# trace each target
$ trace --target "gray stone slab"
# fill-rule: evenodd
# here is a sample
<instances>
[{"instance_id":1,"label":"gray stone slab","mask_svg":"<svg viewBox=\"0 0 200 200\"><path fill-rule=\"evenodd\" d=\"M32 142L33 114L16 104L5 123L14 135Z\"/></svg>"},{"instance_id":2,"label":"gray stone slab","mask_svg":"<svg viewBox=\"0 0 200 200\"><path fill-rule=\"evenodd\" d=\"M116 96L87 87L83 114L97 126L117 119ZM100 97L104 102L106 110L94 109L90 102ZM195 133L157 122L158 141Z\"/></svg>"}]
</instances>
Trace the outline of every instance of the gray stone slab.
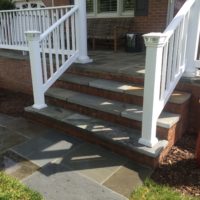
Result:
<instances>
[{"instance_id":1,"label":"gray stone slab","mask_svg":"<svg viewBox=\"0 0 200 200\"><path fill-rule=\"evenodd\" d=\"M72 112L68 110L63 109L60 107L49 106L40 110L38 110L38 112L47 117L49 117L59 120L66 118L68 116L69 116L74 112ZM30 112L34 112L35 110L35 109L31 107L27 107L26 106L25 111Z\"/></svg>"},{"instance_id":2,"label":"gray stone slab","mask_svg":"<svg viewBox=\"0 0 200 200\"><path fill-rule=\"evenodd\" d=\"M20 180L25 178L25 177L29 176L33 173L38 169L38 166L37 166L25 159L21 157L15 153L11 151L7 151L3 154L0 154L0 171L4 171L5 173L10 175Z\"/></svg>"},{"instance_id":3,"label":"gray stone slab","mask_svg":"<svg viewBox=\"0 0 200 200\"><path fill-rule=\"evenodd\" d=\"M76 171L85 176L99 183L103 183L106 180L114 173L119 169L121 165L126 164L124 163L128 160L126 158L122 157L104 149L96 145L87 144L83 144L77 148L72 151L63 158L57 160L56 162L57 164L61 164L70 168L71 170Z\"/></svg>"},{"instance_id":4,"label":"gray stone slab","mask_svg":"<svg viewBox=\"0 0 200 200\"><path fill-rule=\"evenodd\" d=\"M102 89L111 91L116 92L118 92L123 93L124 91L124 87L123 83L118 82L114 81L100 79L96 79L98 80L90 81L89 86Z\"/></svg>"},{"instance_id":5,"label":"gray stone slab","mask_svg":"<svg viewBox=\"0 0 200 200\"><path fill-rule=\"evenodd\" d=\"M44 134L49 131L49 128L46 127L42 125L32 122L29 121L25 119L20 117L21 118L17 118L11 121L8 121L6 125L5 126L10 130L12 130L28 138L32 138L40 136Z\"/></svg>"},{"instance_id":6,"label":"gray stone slab","mask_svg":"<svg viewBox=\"0 0 200 200\"><path fill-rule=\"evenodd\" d=\"M60 79L60 80L69 82L82 85L86 85L88 86L91 81L95 80L95 78L84 76L80 76L68 73L64 74L63 74Z\"/></svg>"},{"instance_id":7,"label":"gray stone slab","mask_svg":"<svg viewBox=\"0 0 200 200\"><path fill-rule=\"evenodd\" d=\"M132 192L136 189L143 184L146 179L149 178L153 171L152 169L148 168L138 164L131 161L130 161L123 166L121 166L119 170L115 173L107 180L103 183L103 185L129 198Z\"/></svg>"},{"instance_id":8,"label":"gray stone slab","mask_svg":"<svg viewBox=\"0 0 200 200\"><path fill-rule=\"evenodd\" d=\"M52 200L58 200L56 199L63 200L123 200L128 199L109 189L94 182L80 175L69 170L65 167L54 163L55 164L50 164L43 168L38 172L35 173L27 179L23 181L26 185L35 190L41 193L45 199Z\"/></svg>"},{"instance_id":9,"label":"gray stone slab","mask_svg":"<svg viewBox=\"0 0 200 200\"><path fill-rule=\"evenodd\" d=\"M182 104L188 100L191 96L191 94L183 92L175 91L174 91L169 100L170 103L181 104Z\"/></svg>"},{"instance_id":10,"label":"gray stone slab","mask_svg":"<svg viewBox=\"0 0 200 200\"><path fill-rule=\"evenodd\" d=\"M0 153L1 153L8 150L8 149L17 145L20 144L25 143L23 142L27 141L27 138L21 135L14 131L10 130L5 127L1 127L0 125Z\"/></svg>"},{"instance_id":11,"label":"gray stone slab","mask_svg":"<svg viewBox=\"0 0 200 200\"><path fill-rule=\"evenodd\" d=\"M121 115L119 114L125 109L127 105L123 103L99 97L88 95L82 94L80 93L74 96L70 97L68 101L71 103L73 103L87 107L102 111L117 115Z\"/></svg>"},{"instance_id":12,"label":"gray stone slab","mask_svg":"<svg viewBox=\"0 0 200 200\"><path fill-rule=\"evenodd\" d=\"M164 140L158 142L154 147L150 148L145 146L138 143L141 133L137 130L118 125L108 122L94 118L91 118L87 116L78 114L78 113L73 112L75 113L66 118L61 120L63 122L67 124L69 124L81 129L84 130L88 131L88 135L90 133L95 135L99 137L114 143L118 144L123 148L127 148L152 157L158 157L160 153L167 146L168 142ZM36 110L32 109L31 113L32 112L39 113L41 114L41 111ZM48 116L52 119L53 117Z\"/></svg>"},{"instance_id":13,"label":"gray stone slab","mask_svg":"<svg viewBox=\"0 0 200 200\"><path fill-rule=\"evenodd\" d=\"M0 126L5 126L9 123L18 118L11 116L5 114L1 114L0 112Z\"/></svg>"},{"instance_id":14,"label":"gray stone slab","mask_svg":"<svg viewBox=\"0 0 200 200\"><path fill-rule=\"evenodd\" d=\"M90 77L82 76L71 74L64 74L61 78L60 80L66 81L77 84L90 86L96 88L102 89L114 92L122 93L139 96L142 97L143 95L144 90L143 85L135 84L130 84L122 82L115 81L102 79L97 79ZM170 103L181 104L185 102L190 98L191 94L183 92L175 91L174 91L169 100ZM134 70L139 69L140 72L141 68L142 67L135 67ZM129 67L124 67L129 69ZM141 73L144 73L144 71L142 72L141 70Z\"/></svg>"},{"instance_id":15,"label":"gray stone slab","mask_svg":"<svg viewBox=\"0 0 200 200\"><path fill-rule=\"evenodd\" d=\"M46 95L57 98L58 99L62 100L67 101L68 98L73 96L77 94L77 93L72 91L63 89L61 88L57 88L51 87L46 93Z\"/></svg>"},{"instance_id":16,"label":"gray stone slab","mask_svg":"<svg viewBox=\"0 0 200 200\"><path fill-rule=\"evenodd\" d=\"M43 136L38 138L35 138L25 143L12 148L13 151L19 154L28 159L35 164L41 167L49 163L50 162L62 157L71 151L76 145L80 144L80 141L69 137L64 134L60 133L56 131L52 130L52 132L47 133Z\"/></svg>"},{"instance_id":17,"label":"gray stone slab","mask_svg":"<svg viewBox=\"0 0 200 200\"><path fill-rule=\"evenodd\" d=\"M162 112L157 121L157 126L169 129L170 128L180 120L180 116L179 114L175 114L167 112ZM143 112L142 107L136 106L132 105L134 106L128 108L124 111L121 113L122 117L126 117L126 118L135 120L140 121L142 121L142 116Z\"/></svg>"},{"instance_id":18,"label":"gray stone slab","mask_svg":"<svg viewBox=\"0 0 200 200\"><path fill-rule=\"evenodd\" d=\"M134 105L130 105L132 106L128 106L130 107L126 109L121 113L121 116L126 118L135 120L140 121L142 121L142 118L143 108L139 106Z\"/></svg>"},{"instance_id":19,"label":"gray stone slab","mask_svg":"<svg viewBox=\"0 0 200 200\"><path fill-rule=\"evenodd\" d=\"M168 128L168 129L172 127L174 125L180 120L180 116L179 114L175 114L166 112L162 112L160 116L159 117L158 122L157 120L157 125L164 128Z\"/></svg>"}]
</instances>

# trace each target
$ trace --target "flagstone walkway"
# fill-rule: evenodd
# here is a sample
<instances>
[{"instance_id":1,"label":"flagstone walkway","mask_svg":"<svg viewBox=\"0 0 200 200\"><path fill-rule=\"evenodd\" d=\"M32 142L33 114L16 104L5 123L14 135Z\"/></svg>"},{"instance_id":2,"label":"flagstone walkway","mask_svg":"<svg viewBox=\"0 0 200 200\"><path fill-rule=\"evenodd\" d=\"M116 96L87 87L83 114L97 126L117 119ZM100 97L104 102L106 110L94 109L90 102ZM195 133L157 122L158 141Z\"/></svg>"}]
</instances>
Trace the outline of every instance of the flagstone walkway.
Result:
<instances>
[{"instance_id":1,"label":"flagstone walkway","mask_svg":"<svg viewBox=\"0 0 200 200\"><path fill-rule=\"evenodd\" d=\"M134 188L140 186L145 178L151 175L152 170L143 166L137 164L131 161L126 158L122 157L93 144L89 144L60 132L32 122L18 116L18 118L0 114L0 171L4 171L8 174L17 178L27 185L31 188L41 193L45 199L50 200L123 200L127 199L130 195Z\"/></svg>"}]
</instances>

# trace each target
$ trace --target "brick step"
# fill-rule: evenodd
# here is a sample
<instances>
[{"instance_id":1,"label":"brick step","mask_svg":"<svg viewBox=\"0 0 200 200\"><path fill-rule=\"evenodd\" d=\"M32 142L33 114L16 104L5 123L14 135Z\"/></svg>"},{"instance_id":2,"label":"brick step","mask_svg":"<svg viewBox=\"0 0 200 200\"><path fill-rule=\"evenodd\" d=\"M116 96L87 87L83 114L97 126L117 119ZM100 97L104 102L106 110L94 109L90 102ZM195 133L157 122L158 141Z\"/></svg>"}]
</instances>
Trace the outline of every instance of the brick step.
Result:
<instances>
[{"instance_id":1,"label":"brick step","mask_svg":"<svg viewBox=\"0 0 200 200\"><path fill-rule=\"evenodd\" d=\"M112 67L110 66L106 66L106 68L107 70L101 68L103 67L102 65L100 69L96 67L92 67L92 64L85 65L77 64L73 64L67 72L67 73L71 73L75 75L85 76L97 78L102 79L110 80L127 82L132 83L143 84L144 82L144 70L141 69L141 72L137 73L131 73L129 74L121 72L116 70L112 70ZM138 71L140 71L139 69ZM133 67L134 69L134 66Z\"/></svg>"},{"instance_id":2,"label":"brick step","mask_svg":"<svg viewBox=\"0 0 200 200\"><path fill-rule=\"evenodd\" d=\"M48 107L40 110L35 109L30 107L25 108L27 116L33 120L37 121L57 129L64 131L68 134L72 135L90 142L98 144L110 149L115 152L126 156L134 160L143 164L148 165L152 167L156 167L160 161L169 149L169 142L165 140L160 140L154 147L150 148L142 145L137 142L140 137L140 131L132 129L109 122L99 119L91 117L68 110L62 108L49 105Z\"/></svg>"},{"instance_id":3,"label":"brick step","mask_svg":"<svg viewBox=\"0 0 200 200\"><path fill-rule=\"evenodd\" d=\"M143 90L144 88L142 84L132 84L124 82L115 81L111 80L99 79L92 77L83 76L67 73L68 74L64 73L59 80L56 85L58 87L64 88L66 89L73 90L87 94L93 95L123 102L137 105L142 106L143 102ZM164 110L175 113L181 113L185 103L190 99L191 94L183 92L175 91L171 96L171 97Z\"/></svg>"},{"instance_id":4,"label":"brick step","mask_svg":"<svg viewBox=\"0 0 200 200\"><path fill-rule=\"evenodd\" d=\"M137 129L141 129L142 115L142 107L136 105L123 103L118 101L111 100L100 97L89 95L78 92L65 89L61 88L50 88L46 94L50 103L64 108L73 110L78 112L105 120L109 121L126 126ZM170 129L174 129L174 128L180 119L180 115L167 112L163 112L159 118L157 123L157 127L158 137L164 139L168 139L169 135Z\"/></svg>"}]
</instances>

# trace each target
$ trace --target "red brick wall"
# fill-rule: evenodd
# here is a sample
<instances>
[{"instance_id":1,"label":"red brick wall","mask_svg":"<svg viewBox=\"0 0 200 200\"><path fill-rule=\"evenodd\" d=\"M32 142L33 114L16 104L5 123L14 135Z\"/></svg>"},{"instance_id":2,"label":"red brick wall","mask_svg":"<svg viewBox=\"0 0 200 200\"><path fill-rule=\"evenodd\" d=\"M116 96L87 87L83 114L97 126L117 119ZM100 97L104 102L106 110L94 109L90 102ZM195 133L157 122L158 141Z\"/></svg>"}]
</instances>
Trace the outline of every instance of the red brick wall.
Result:
<instances>
[{"instance_id":1,"label":"red brick wall","mask_svg":"<svg viewBox=\"0 0 200 200\"><path fill-rule=\"evenodd\" d=\"M189 127L188 132L191 133L198 133L198 132L200 129L200 122L199 120L200 118L198 110L200 109L200 85L194 84L193 82L193 84L185 82L182 82L178 84L177 89L183 91L188 92L192 94L190 104L189 117L188 119L189 123Z\"/></svg>"},{"instance_id":2,"label":"red brick wall","mask_svg":"<svg viewBox=\"0 0 200 200\"><path fill-rule=\"evenodd\" d=\"M148 16L138 16L134 17L133 22L134 20L133 27L133 31L138 32L144 33L153 32L161 32L165 29L166 25L167 14L168 6L168 1L166 0L149 0L149 11ZM70 0L54 0L55 5L58 6L65 5L69 4ZM46 6L51 6L52 0L43 0Z\"/></svg>"},{"instance_id":3,"label":"red brick wall","mask_svg":"<svg viewBox=\"0 0 200 200\"><path fill-rule=\"evenodd\" d=\"M32 90L31 75L30 69L29 60L23 60L8 58L0 56L0 87L3 88L16 91L20 91L26 93L32 94Z\"/></svg>"},{"instance_id":4,"label":"red brick wall","mask_svg":"<svg viewBox=\"0 0 200 200\"><path fill-rule=\"evenodd\" d=\"M134 21L133 28L137 32L145 33L152 32L161 32L165 29L166 25L167 15L168 5L168 1L166 0L149 0L149 9L148 16L138 16L134 17Z\"/></svg>"}]
</instances>

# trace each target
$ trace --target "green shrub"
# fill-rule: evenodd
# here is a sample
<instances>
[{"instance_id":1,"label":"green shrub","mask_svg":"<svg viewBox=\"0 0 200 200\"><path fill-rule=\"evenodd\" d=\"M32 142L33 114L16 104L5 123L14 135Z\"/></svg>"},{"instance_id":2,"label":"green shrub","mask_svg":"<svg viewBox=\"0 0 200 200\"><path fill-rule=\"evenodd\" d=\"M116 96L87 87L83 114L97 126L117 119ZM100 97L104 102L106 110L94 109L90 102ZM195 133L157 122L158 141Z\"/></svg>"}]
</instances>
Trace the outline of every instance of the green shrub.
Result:
<instances>
[{"instance_id":1,"label":"green shrub","mask_svg":"<svg viewBox=\"0 0 200 200\"><path fill-rule=\"evenodd\" d=\"M0 0L0 10L10 10L15 8L15 6L12 0Z\"/></svg>"}]
</instances>

